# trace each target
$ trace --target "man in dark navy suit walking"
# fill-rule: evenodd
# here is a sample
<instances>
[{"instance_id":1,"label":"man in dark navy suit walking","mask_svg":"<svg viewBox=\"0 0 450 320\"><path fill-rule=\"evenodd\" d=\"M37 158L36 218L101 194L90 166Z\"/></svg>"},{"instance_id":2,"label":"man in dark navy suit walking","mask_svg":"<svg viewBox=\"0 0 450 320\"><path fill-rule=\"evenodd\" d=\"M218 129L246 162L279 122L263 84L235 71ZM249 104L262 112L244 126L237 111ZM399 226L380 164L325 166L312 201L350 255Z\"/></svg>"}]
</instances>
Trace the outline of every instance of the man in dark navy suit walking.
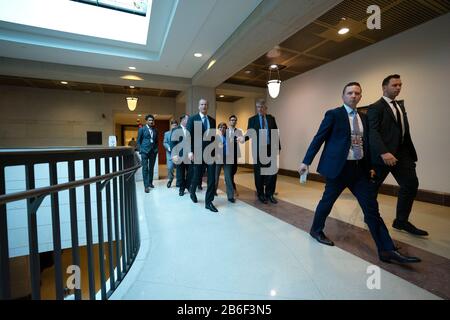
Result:
<instances>
[{"instance_id":1,"label":"man in dark navy suit walking","mask_svg":"<svg viewBox=\"0 0 450 320\"><path fill-rule=\"evenodd\" d=\"M401 263L420 262L418 258L405 256L398 252L379 213L378 202L369 181L371 170L368 143L368 129L366 117L357 112L357 105L361 99L361 86L356 82L351 82L344 87L342 98L345 105L327 111L318 131L309 147L302 163L299 168L299 173L303 174L307 169L324 142L325 144L317 169L320 174L326 177L326 182L324 194L317 207L310 233L320 243L333 246L334 244L324 233L325 222L335 202L344 189L348 187L358 201L364 214L364 220L367 225L376 244L380 260L387 262L395 261Z\"/></svg>"},{"instance_id":2,"label":"man in dark navy suit walking","mask_svg":"<svg viewBox=\"0 0 450 320\"><path fill-rule=\"evenodd\" d=\"M141 156L143 177L145 192L148 193L150 188L154 188L153 181L153 177L154 167L156 159L158 152L158 132L154 125L154 119L153 115L148 115L145 117L147 124L140 128L139 127L137 142L137 148Z\"/></svg>"}]
</instances>

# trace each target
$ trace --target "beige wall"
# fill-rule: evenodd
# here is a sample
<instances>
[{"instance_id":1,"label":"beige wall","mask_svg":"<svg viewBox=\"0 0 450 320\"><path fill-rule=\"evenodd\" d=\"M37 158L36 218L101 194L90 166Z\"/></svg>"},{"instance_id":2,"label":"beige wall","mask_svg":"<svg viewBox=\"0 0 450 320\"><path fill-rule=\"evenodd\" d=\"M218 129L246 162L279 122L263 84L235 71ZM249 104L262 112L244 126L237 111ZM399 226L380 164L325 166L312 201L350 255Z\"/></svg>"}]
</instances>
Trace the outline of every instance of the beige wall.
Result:
<instances>
[{"instance_id":1,"label":"beige wall","mask_svg":"<svg viewBox=\"0 0 450 320\"><path fill-rule=\"evenodd\" d=\"M410 123L412 138L418 153L417 171L420 183L420 188L435 191L450 192L450 171L448 166L450 162L450 109L449 105L450 99L450 64L448 56L450 49L450 14L441 17L349 55L282 83L280 95L277 99L268 99L269 108L276 117L280 128L281 142L283 147L280 159L280 168L296 170L317 130L326 110L342 105L341 94L343 86L350 81L358 81L362 84L363 94L360 106L368 105L381 97L381 81L388 74L397 73L402 76L403 88L399 99L404 99ZM320 152L310 168L315 173ZM395 180L389 176L385 183L395 184Z\"/></svg>"},{"instance_id":2,"label":"beige wall","mask_svg":"<svg viewBox=\"0 0 450 320\"><path fill-rule=\"evenodd\" d=\"M0 147L51 146L86 146L86 131L102 131L103 145L107 145L109 135L115 135L116 128L114 122L114 113L129 113L124 94L87 93L80 91L60 90L7 86L0 86ZM168 114L173 115L175 111L175 98L139 96L138 106L134 113Z\"/></svg>"}]
</instances>

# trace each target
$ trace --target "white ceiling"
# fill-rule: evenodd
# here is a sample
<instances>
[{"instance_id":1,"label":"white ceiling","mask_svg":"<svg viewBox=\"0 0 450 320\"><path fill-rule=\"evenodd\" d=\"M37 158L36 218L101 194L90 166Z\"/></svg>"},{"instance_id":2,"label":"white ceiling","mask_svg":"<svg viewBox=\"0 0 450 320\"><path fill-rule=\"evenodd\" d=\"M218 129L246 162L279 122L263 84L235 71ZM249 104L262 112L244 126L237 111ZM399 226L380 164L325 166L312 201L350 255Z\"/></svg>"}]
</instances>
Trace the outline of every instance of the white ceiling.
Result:
<instances>
[{"instance_id":1,"label":"white ceiling","mask_svg":"<svg viewBox=\"0 0 450 320\"><path fill-rule=\"evenodd\" d=\"M260 0L153 0L147 44L141 45L84 36L31 27L0 21L0 74L24 77L121 85L136 85L141 87L182 90L192 85L214 87L221 85L226 79L274 47L341 1L342 0ZM51 2L71 0L13 0L23 2L36 2L43 3L51 10ZM11 0L0 0L0 18L2 14L2 7L8 5ZM124 79L125 75L139 76L141 80ZM218 60L209 71L207 67L211 59ZM194 52L204 53L201 58L194 58ZM137 71L129 71L128 66L135 66ZM235 86L233 92L240 90Z\"/></svg>"},{"instance_id":2,"label":"white ceiling","mask_svg":"<svg viewBox=\"0 0 450 320\"><path fill-rule=\"evenodd\" d=\"M153 0L147 44L141 45L86 36L0 21L0 55L5 57L105 69L129 71L128 66L136 66L136 72L179 77L191 78L207 60L259 4L262 0ZM47 14L49 19L58 15L50 10L56 10L55 2L67 1L66 6L84 6L103 12L116 12L113 10L100 8L67 0L0 0L0 10L6 13L6 9L14 4L14 8L35 5L39 1L39 7L46 7L46 10L36 10L36 14ZM202 58L194 58L194 52L204 53ZM28 20L21 18L22 22Z\"/></svg>"}]
</instances>

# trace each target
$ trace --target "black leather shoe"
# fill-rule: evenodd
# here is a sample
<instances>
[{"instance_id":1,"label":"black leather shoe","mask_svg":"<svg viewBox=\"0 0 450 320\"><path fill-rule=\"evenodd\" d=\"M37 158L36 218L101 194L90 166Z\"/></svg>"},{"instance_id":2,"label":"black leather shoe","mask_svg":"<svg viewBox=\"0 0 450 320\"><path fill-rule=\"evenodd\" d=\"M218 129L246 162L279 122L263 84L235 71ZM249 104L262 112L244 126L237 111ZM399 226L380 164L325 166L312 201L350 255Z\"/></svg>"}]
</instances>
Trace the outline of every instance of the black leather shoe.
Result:
<instances>
[{"instance_id":1,"label":"black leather shoe","mask_svg":"<svg viewBox=\"0 0 450 320\"><path fill-rule=\"evenodd\" d=\"M184 190L179 190L179 196L184 196L185 193Z\"/></svg>"},{"instance_id":2,"label":"black leather shoe","mask_svg":"<svg viewBox=\"0 0 450 320\"><path fill-rule=\"evenodd\" d=\"M149 193L150 192L150 188L148 187L145 188L145 193Z\"/></svg>"},{"instance_id":3,"label":"black leather shoe","mask_svg":"<svg viewBox=\"0 0 450 320\"><path fill-rule=\"evenodd\" d=\"M265 204L267 204L268 203L266 198L262 195L258 195L258 197L259 201Z\"/></svg>"},{"instance_id":4,"label":"black leather shoe","mask_svg":"<svg viewBox=\"0 0 450 320\"><path fill-rule=\"evenodd\" d=\"M274 204L277 204L278 202L273 196L269 196L267 197L270 202Z\"/></svg>"},{"instance_id":5,"label":"black leather shoe","mask_svg":"<svg viewBox=\"0 0 450 320\"><path fill-rule=\"evenodd\" d=\"M169 180L167 184L167 188L170 188L172 183L172 180Z\"/></svg>"},{"instance_id":6,"label":"black leather shoe","mask_svg":"<svg viewBox=\"0 0 450 320\"><path fill-rule=\"evenodd\" d=\"M396 219L395 219L392 226L394 226L392 227L399 230L403 230L411 234L421 236L427 236L428 234L428 232L427 231L416 228L413 224L408 221L405 222L399 221Z\"/></svg>"},{"instance_id":7,"label":"black leather shoe","mask_svg":"<svg viewBox=\"0 0 450 320\"><path fill-rule=\"evenodd\" d=\"M214 196L218 196L218 193L216 192L215 191Z\"/></svg>"},{"instance_id":8,"label":"black leather shoe","mask_svg":"<svg viewBox=\"0 0 450 320\"><path fill-rule=\"evenodd\" d=\"M153 184L150 184L149 187L151 188L155 188Z\"/></svg>"},{"instance_id":9,"label":"black leather shoe","mask_svg":"<svg viewBox=\"0 0 450 320\"><path fill-rule=\"evenodd\" d=\"M388 263L394 262L403 263L416 263L421 261L422 260L416 257L405 256L400 253L400 252L396 250L391 250L393 251L386 251L380 252L380 253L379 257L381 261Z\"/></svg>"},{"instance_id":10,"label":"black leather shoe","mask_svg":"<svg viewBox=\"0 0 450 320\"><path fill-rule=\"evenodd\" d=\"M235 199L233 198L231 198L227 200L230 201L228 202L235 203Z\"/></svg>"},{"instance_id":11,"label":"black leather shoe","mask_svg":"<svg viewBox=\"0 0 450 320\"><path fill-rule=\"evenodd\" d=\"M205 208L208 209L213 212L218 212L218 209L212 204L214 203L209 203L207 204L206 204Z\"/></svg>"},{"instance_id":12,"label":"black leather shoe","mask_svg":"<svg viewBox=\"0 0 450 320\"><path fill-rule=\"evenodd\" d=\"M198 190L201 190L199 191L203 190L202 186L200 184L198 187Z\"/></svg>"},{"instance_id":13,"label":"black leather shoe","mask_svg":"<svg viewBox=\"0 0 450 320\"><path fill-rule=\"evenodd\" d=\"M327 238L323 231L322 231L318 233L316 233L310 232L310 235L319 242L326 245L333 246L334 246L334 242Z\"/></svg>"},{"instance_id":14,"label":"black leather shoe","mask_svg":"<svg viewBox=\"0 0 450 320\"><path fill-rule=\"evenodd\" d=\"M190 197L193 202L196 203L198 202L197 198L195 193L190 193Z\"/></svg>"}]
</instances>

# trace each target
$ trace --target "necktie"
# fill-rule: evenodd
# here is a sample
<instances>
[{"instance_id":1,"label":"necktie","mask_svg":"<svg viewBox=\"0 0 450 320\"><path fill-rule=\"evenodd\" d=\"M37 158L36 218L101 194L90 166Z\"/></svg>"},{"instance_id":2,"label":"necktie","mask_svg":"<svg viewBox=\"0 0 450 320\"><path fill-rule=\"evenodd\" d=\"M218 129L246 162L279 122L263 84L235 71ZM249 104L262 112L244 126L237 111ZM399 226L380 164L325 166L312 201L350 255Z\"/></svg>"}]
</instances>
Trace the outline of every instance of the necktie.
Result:
<instances>
[{"instance_id":1,"label":"necktie","mask_svg":"<svg viewBox=\"0 0 450 320\"><path fill-rule=\"evenodd\" d=\"M204 132L205 131L208 129L207 122L207 118L205 115L202 119L202 124Z\"/></svg>"},{"instance_id":2,"label":"necktie","mask_svg":"<svg viewBox=\"0 0 450 320\"><path fill-rule=\"evenodd\" d=\"M223 154L224 164L225 162L227 151L227 147L226 136L222 136L223 148Z\"/></svg>"},{"instance_id":3,"label":"necktie","mask_svg":"<svg viewBox=\"0 0 450 320\"><path fill-rule=\"evenodd\" d=\"M354 157L357 161L358 160L362 159L362 145L359 143L361 135L361 132L358 119L357 113L355 110L350 113L353 115L353 128L355 139L356 140L352 145Z\"/></svg>"},{"instance_id":4,"label":"necktie","mask_svg":"<svg viewBox=\"0 0 450 320\"><path fill-rule=\"evenodd\" d=\"M395 100L392 100L391 103L393 104L396 111L396 113L397 123L399 127L401 129L402 137L403 135L403 130L401 120L401 116L398 105L397 104Z\"/></svg>"},{"instance_id":5,"label":"necktie","mask_svg":"<svg viewBox=\"0 0 450 320\"><path fill-rule=\"evenodd\" d=\"M265 117L263 116L261 116L262 122L262 127L260 128L265 129Z\"/></svg>"}]
</instances>

